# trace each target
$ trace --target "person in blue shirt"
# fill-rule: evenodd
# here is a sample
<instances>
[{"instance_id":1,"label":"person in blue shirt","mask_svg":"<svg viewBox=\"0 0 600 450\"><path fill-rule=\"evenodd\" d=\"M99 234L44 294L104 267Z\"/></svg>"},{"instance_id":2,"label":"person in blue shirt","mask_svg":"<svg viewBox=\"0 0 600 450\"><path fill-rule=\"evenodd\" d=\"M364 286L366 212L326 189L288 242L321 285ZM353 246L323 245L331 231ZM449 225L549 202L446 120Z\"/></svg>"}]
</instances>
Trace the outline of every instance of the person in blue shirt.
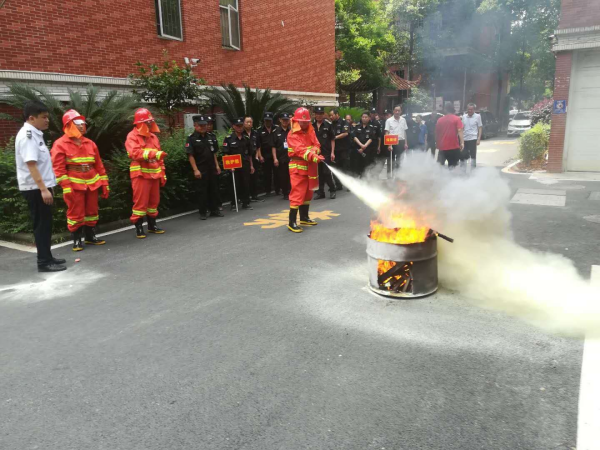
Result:
<instances>
[{"instance_id":1,"label":"person in blue shirt","mask_svg":"<svg viewBox=\"0 0 600 450\"><path fill-rule=\"evenodd\" d=\"M419 127L419 134L418 141L419 143L416 149L424 151L428 150L427 149L427 141L428 131L427 126L420 115L417 115L415 120Z\"/></svg>"}]
</instances>

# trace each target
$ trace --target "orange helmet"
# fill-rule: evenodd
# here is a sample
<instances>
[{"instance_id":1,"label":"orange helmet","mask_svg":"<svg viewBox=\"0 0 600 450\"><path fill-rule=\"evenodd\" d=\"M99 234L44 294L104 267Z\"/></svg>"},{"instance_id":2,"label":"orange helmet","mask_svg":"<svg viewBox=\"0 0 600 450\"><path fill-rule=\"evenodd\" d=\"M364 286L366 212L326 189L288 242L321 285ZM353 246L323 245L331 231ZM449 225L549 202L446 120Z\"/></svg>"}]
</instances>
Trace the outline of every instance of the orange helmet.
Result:
<instances>
[{"instance_id":1,"label":"orange helmet","mask_svg":"<svg viewBox=\"0 0 600 450\"><path fill-rule=\"evenodd\" d=\"M79 114L76 110L72 109L70 109L63 115L62 120L63 124L63 128L70 122L78 119L81 120L85 121L85 117Z\"/></svg>"},{"instance_id":2,"label":"orange helmet","mask_svg":"<svg viewBox=\"0 0 600 450\"><path fill-rule=\"evenodd\" d=\"M295 111L294 116L294 120L300 122L310 122L311 120L310 113L307 108L301 107Z\"/></svg>"},{"instance_id":3,"label":"orange helmet","mask_svg":"<svg viewBox=\"0 0 600 450\"><path fill-rule=\"evenodd\" d=\"M154 119L151 113L148 109L144 108L140 108L135 111L134 118L134 124L138 124L147 122L154 121Z\"/></svg>"}]
</instances>

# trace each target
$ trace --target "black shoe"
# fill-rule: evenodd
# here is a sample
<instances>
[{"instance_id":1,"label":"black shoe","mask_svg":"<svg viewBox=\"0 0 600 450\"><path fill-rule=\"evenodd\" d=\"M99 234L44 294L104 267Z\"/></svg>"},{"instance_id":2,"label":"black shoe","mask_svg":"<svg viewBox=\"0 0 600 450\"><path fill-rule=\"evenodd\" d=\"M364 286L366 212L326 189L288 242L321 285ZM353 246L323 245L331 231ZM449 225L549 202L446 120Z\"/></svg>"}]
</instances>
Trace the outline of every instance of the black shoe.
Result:
<instances>
[{"instance_id":1,"label":"black shoe","mask_svg":"<svg viewBox=\"0 0 600 450\"><path fill-rule=\"evenodd\" d=\"M288 224L288 229L293 232L296 233L300 233L304 230L295 223L291 223L293 224Z\"/></svg>"},{"instance_id":2,"label":"black shoe","mask_svg":"<svg viewBox=\"0 0 600 450\"><path fill-rule=\"evenodd\" d=\"M94 245L103 245L106 243L104 240L98 239L96 235L95 234L95 228L93 227L85 226L85 244Z\"/></svg>"},{"instance_id":3,"label":"black shoe","mask_svg":"<svg viewBox=\"0 0 600 450\"><path fill-rule=\"evenodd\" d=\"M144 220L140 219L135 223L136 232L136 236L139 240L140 239L146 238L146 235L144 231L143 225L143 221Z\"/></svg>"},{"instance_id":4,"label":"black shoe","mask_svg":"<svg viewBox=\"0 0 600 450\"><path fill-rule=\"evenodd\" d=\"M66 260L64 259L56 258L52 258L52 264L58 264L63 265L61 264L66 264Z\"/></svg>"},{"instance_id":5,"label":"black shoe","mask_svg":"<svg viewBox=\"0 0 600 450\"><path fill-rule=\"evenodd\" d=\"M336 191L332 191L334 192L330 192L330 199L335 199L336 197Z\"/></svg>"},{"instance_id":6,"label":"black shoe","mask_svg":"<svg viewBox=\"0 0 600 450\"><path fill-rule=\"evenodd\" d=\"M252 206L249 204L245 204L247 205L242 205L242 209L247 210L253 210Z\"/></svg>"},{"instance_id":7,"label":"black shoe","mask_svg":"<svg viewBox=\"0 0 600 450\"><path fill-rule=\"evenodd\" d=\"M148 223L148 227L147 229L148 233L157 234L164 234L165 232L163 229L159 228L156 224L156 218L152 217L147 217Z\"/></svg>"},{"instance_id":8,"label":"black shoe","mask_svg":"<svg viewBox=\"0 0 600 450\"><path fill-rule=\"evenodd\" d=\"M83 250L84 249L82 239L82 231L84 231L80 228L70 234L73 240L73 245L72 249L74 252L78 252Z\"/></svg>"},{"instance_id":9,"label":"black shoe","mask_svg":"<svg viewBox=\"0 0 600 450\"><path fill-rule=\"evenodd\" d=\"M315 196L315 200L324 199L325 197L325 195L321 193L317 192Z\"/></svg>"},{"instance_id":10,"label":"black shoe","mask_svg":"<svg viewBox=\"0 0 600 450\"><path fill-rule=\"evenodd\" d=\"M220 211L214 211L210 213L210 217L224 217L224 213L223 215Z\"/></svg>"},{"instance_id":11,"label":"black shoe","mask_svg":"<svg viewBox=\"0 0 600 450\"><path fill-rule=\"evenodd\" d=\"M258 197L252 197L251 200L251 202L264 202L264 199L262 199Z\"/></svg>"},{"instance_id":12,"label":"black shoe","mask_svg":"<svg viewBox=\"0 0 600 450\"><path fill-rule=\"evenodd\" d=\"M220 210L218 211L223 211L223 207L221 206L220 205L218 209Z\"/></svg>"},{"instance_id":13,"label":"black shoe","mask_svg":"<svg viewBox=\"0 0 600 450\"><path fill-rule=\"evenodd\" d=\"M200 213L200 220L207 220L207 213Z\"/></svg>"},{"instance_id":14,"label":"black shoe","mask_svg":"<svg viewBox=\"0 0 600 450\"><path fill-rule=\"evenodd\" d=\"M231 203L230 210L233 211L237 208L236 207L235 202L232 201Z\"/></svg>"},{"instance_id":15,"label":"black shoe","mask_svg":"<svg viewBox=\"0 0 600 450\"><path fill-rule=\"evenodd\" d=\"M317 222L309 218L309 205L303 205L299 207L300 217L300 223L301 225L310 226L316 226Z\"/></svg>"},{"instance_id":16,"label":"black shoe","mask_svg":"<svg viewBox=\"0 0 600 450\"><path fill-rule=\"evenodd\" d=\"M48 273L57 272L63 271L67 269L66 266L52 262L52 263L46 265L38 266L38 272Z\"/></svg>"}]
</instances>

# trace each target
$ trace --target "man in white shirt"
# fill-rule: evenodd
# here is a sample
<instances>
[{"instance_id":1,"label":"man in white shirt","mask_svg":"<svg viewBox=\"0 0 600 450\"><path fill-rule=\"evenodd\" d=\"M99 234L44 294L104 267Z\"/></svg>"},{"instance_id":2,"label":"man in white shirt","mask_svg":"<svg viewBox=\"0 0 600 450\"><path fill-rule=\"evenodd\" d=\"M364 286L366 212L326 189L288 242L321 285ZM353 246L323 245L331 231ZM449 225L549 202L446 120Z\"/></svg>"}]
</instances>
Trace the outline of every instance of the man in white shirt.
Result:
<instances>
[{"instance_id":1,"label":"man in white shirt","mask_svg":"<svg viewBox=\"0 0 600 450\"><path fill-rule=\"evenodd\" d=\"M385 135L399 135L399 144L392 146L388 146L388 150L390 153L394 168L397 169L400 165L401 154L408 149L406 138L406 131L408 128L405 118L401 117L402 111L402 107L399 105L393 109L393 116L388 119L385 124ZM389 176L391 170L391 166L388 160L388 167L387 171Z\"/></svg>"},{"instance_id":2,"label":"man in white shirt","mask_svg":"<svg viewBox=\"0 0 600 450\"><path fill-rule=\"evenodd\" d=\"M37 253L38 272L58 272L66 269L64 259L57 259L53 257L51 251L53 188L57 185L52 163L50 153L44 141L43 131L49 127L49 116L47 107L39 102L27 102L24 107L24 125L16 136L15 145L16 166L19 189L28 203L32 219Z\"/></svg>"},{"instance_id":3,"label":"man in white shirt","mask_svg":"<svg viewBox=\"0 0 600 450\"><path fill-rule=\"evenodd\" d=\"M466 164L469 159L471 159L471 167L473 170L476 166L477 145L478 147L480 144L482 129L482 120L480 114L475 113L476 104L470 103L467 106L467 113L462 116L462 120L464 128L464 148L461 153L460 164L464 171L466 168Z\"/></svg>"}]
</instances>

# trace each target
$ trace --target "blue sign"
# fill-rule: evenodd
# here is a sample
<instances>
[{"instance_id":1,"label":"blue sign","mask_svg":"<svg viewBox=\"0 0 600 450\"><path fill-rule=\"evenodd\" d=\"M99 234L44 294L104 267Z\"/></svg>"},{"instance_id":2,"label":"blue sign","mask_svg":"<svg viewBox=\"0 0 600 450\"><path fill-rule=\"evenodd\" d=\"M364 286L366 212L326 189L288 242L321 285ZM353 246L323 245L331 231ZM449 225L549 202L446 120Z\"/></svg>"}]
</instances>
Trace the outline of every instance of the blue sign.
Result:
<instances>
[{"instance_id":1,"label":"blue sign","mask_svg":"<svg viewBox=\"0 0 600 450\"><path fill-rule=\"evenodd\" d=\"M553 110L553 114L565 114L567 109L566 100L555 100L554 103Z\"/></svg>"}]
</instances>

